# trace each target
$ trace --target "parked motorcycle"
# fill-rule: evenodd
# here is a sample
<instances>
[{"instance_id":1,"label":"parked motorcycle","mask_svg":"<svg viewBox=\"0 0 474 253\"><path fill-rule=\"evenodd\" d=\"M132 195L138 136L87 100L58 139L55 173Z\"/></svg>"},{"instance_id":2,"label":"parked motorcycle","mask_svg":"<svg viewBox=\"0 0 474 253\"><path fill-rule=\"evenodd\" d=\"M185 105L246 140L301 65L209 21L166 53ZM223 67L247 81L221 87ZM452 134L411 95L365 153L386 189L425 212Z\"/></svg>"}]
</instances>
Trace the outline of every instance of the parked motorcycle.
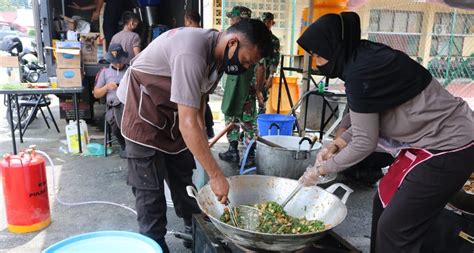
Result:
<instances>
[{"instance_id":1,"label":"parked motorcycle","mask_svg":"<svg viewBox=\"0 0 474 253\"><path fill-rule=\"evenodd\" d=\"M38 82L39 79L42 74L46 73L45 67L40 65L39 65L36 48L37 45L35 41L31 41L31 47L24 47L20 39L15 36L7 36L2 40L0 50L7 52L12 56L18 56L20 65L21 82L32 83ZM20 114L20 122L18 122L16 115L11 120L9 113L6 113L7 117L7 121L10 125L11 121L16 129L20 123L23 129L28 124L32 122L33 117L36 117L37 111L33 110L31 106L23 106L23 105L37 102L41 95L24 95L22 96L18 96L18 102ZM17 104L15 103L16 97L12 96L13 101L12 106L13 111L17 111ZM4 103L7 108L7 98L4 94Z\"/></svg>"}]
</instances>

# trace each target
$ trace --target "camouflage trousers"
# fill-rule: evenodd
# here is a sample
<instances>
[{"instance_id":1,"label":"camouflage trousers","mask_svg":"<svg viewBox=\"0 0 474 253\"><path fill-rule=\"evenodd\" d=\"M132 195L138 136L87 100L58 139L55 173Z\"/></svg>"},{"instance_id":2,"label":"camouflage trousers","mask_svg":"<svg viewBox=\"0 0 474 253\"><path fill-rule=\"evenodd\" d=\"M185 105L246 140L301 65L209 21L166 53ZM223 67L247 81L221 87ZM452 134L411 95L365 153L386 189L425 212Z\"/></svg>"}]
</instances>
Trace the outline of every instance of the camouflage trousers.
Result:
<instances>
[{"instance_id":1,"label":"camouflage trousers","mask_svg":"<svg viewBox=\"0 0 474 253\"><path fill-rule=\"evenodd\" d=\"M263 89L262 93L263 97L263 103L262 107L259 103L258 108L258 115L263 114L265 114L266 110L266 106L268 101L269 92L268 89Z\"/></svg>"},{"instance_id":2,"label":"camouflage trousers","mask_svg":"<svg viewBox=\"0 0 474 253\"><path fill-rule=\"evenodd\" d=\"M243 107L243 114L239 117L233 117L225 115L225 124L227 125L233 122L237 124L232 129L227 132L227 138L229 142L234 141L240 141L241 134L240 129L241 127L244 136L243 141L247 144L253 139L256 134L258 134L256 118L257 117L256 100L255 96L249 95L246 100Z\"/></svg>"}]
</instances>

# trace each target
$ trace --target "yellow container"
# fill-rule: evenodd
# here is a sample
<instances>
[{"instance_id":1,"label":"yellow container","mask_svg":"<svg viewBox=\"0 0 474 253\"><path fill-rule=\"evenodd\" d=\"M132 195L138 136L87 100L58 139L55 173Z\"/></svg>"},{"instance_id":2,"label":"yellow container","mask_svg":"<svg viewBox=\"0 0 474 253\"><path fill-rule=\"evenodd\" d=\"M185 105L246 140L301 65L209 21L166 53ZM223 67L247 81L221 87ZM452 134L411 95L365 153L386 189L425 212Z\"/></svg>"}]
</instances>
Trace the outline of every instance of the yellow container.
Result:
<instances>
[{"instance_id":1,"label":"yellow container","mask_svg":"<svg viewBox=\"0 0 474 253\"><path fill-rule=\"evenodd\" d=\"M266 114L276 114L278 109L278 100L279 88L280 76L275 76L272 81L272 85L269 91L268 99L266 107ZM298 77L292 76L286 76L286 79L290 93L291 98L294 106L298 100L300 96L298 82ZM291 110L291 105L290 105L286 89L282 79L281 93L280 114L288 114Z\"/></svg>"}]
</instances>

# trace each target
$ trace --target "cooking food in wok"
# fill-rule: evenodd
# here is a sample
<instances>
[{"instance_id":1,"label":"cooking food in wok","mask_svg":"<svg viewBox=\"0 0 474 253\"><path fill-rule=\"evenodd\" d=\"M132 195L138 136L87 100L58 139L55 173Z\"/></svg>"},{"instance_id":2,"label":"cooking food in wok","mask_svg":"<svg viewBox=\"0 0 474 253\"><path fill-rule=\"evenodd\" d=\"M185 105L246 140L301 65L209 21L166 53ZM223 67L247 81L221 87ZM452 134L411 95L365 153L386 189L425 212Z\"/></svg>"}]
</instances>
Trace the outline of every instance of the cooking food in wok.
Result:
<instances>
[{"instance_id":1,"label":"cooking food in wok","mask_svg":"<svg viewBox=\"0 0 474 253\"><path fill-rule=\"evenodd\" d=\"M319 239L324 237L326 232L340 224L346 218L347 210L345 204L352 190L343 184L337 183L325 189L317 186L305 187L293 198L285 208L286 213L294 217L304 217L308 220L318 220L323 221L326 228L322 231L297 234L278 234L264 233L252 230L253 226L249 229L245 229L228 224L220 220L226 206L219 202L208 183L197 192L193 186L186 187L188 195L196 199L201 210L207 215L218 230L235 243L246 249L257 251L261 250L281 252L288 252L300 250L312 244ZM228 178L230 189L228 197L231 201L230 205L240 207L248 204L272 202L281 203L288 197L288 189L294 189L300 183L296 180L278 177L259 175L239 175ZM337 189L345 189L344 195L340 199L332 193Z\"/></svg>"},{"instance_id":2,"label":"cooking food in wok","mask_svg":"<svg viewBox=\"0 0 474 253\"><path fill-rule=\"evenodd\" d=\"M308 220L304 218L296 218L291 216L286 213L281 205L275 202L271 201L253 205L256 208L260 211L254 213L258 215L254 222L257 222L255 230L256 231L264 233L277 234L298 234L318 232L326 229L325 225L322 221L316 220ZM233 207L237 220L237 225L250 221L242 221L248 217L241 216L241 211L239 207ZM230 213L228 209L224 209L224 213L221 215L220 220L230 225L233 225L230 217Z\"/></svg>"}]
</instances>

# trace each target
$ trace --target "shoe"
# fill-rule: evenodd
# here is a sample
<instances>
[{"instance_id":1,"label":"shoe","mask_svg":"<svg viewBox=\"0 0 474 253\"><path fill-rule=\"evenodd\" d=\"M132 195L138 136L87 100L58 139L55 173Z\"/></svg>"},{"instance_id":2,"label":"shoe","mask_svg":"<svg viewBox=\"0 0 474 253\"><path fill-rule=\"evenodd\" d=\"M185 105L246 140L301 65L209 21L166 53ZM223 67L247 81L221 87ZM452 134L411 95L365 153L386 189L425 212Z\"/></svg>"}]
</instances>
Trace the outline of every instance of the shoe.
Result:
<instances>
[{"instance_id":1,"label":"shoe","mask_svg":"<svg viewBox=\"0 0 474 253\"><path fill-rule=\"evenodd\" d=\"M221 153L218 154L220 159L231 163L239 163L240 159L239 152L237 146L238 146L238 142L236 141L232 141L229 146L229 147L228 151Z\"/></svg>"}]
</instances>

